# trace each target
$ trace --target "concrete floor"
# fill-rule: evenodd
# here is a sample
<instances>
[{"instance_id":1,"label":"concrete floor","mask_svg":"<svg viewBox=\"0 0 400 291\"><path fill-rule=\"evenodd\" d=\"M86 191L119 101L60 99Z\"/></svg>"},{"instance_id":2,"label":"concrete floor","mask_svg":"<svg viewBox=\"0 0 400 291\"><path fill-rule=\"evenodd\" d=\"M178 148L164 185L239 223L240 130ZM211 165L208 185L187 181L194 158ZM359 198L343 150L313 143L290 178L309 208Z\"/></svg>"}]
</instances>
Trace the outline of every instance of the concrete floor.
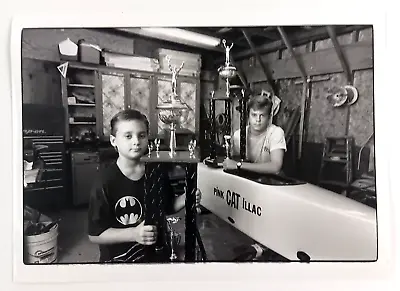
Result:
<instances>
[{"instance_id":1,"label":"concrete floor","mask_svg":"<svg viewBox=\"0 0 400 291\"><path fill-rule=\"evenodd\" d=\"M58 246L59 250L58 257L58 263L90 263L97 262L99 255L98 246L89 241L87 235L87 223L86 221L87 209L85 208L70 210L64 210L56 214L48 214L52 219L60 219L59 226ZM203 214L198 216L198 223L199 229L207 255L209 261L232 261L237 254L235 253L238 247L245 245L251 245L253 240L212 214ZM183 217L180 221L174 225L174 229L180 233L184 234L184 211L175 216ZM181 249L183 250L184 236L182 235Z\"/></svg>"}]
</instances>

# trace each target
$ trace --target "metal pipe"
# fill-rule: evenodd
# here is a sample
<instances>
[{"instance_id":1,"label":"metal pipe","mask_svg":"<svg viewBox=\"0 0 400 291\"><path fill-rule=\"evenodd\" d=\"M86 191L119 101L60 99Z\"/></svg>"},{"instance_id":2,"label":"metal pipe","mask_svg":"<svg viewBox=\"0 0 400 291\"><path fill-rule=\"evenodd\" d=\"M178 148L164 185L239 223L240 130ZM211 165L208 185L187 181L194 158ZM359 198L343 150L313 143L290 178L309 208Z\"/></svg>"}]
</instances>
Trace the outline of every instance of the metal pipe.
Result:
<instances>
[{"instance_id":1,"label":"metal pipe","mask_svg":"<svg viewBox=\"0 0 400 291\"><path fill-rule=\"evenodd\" d=\"M246 159L246 152L247 154L246 145L247 140L246 125L246 115L247 109L245 97L245 90L242 89L242 96L240 100L239 99L240 105L240 159L243 161L247 160Z\"/></svg>"},{"instance_id":2,"label":"metal pipe","mask_svg":"<svg viewBox=\"0 0 400 291\"><path fill-rule=\"evenodd\" d=\"M344 72L345 72L347 78L348 84L352 84L353 82L352 74L349 66L339 44L336 37L336 33L333 27L333 26L330 25L326 27L326 28L330 38L331 38L334 48L337 54L342 67Z\"/></svg>"},{"instance_id":3,"label":"metal pipe","mask_svg":"<svg viewBox=\"0 0 400 291\"><path fill-rule=\"evenodd\" d=\"M273 78L270 73L265 64L262 60L256 48L250 38L250 37L245 29L241 29L241 30L249 45L262 69L266 77L268 82L270 85L274 95L277 95L277 91L275 87L275 84Z\"/></svg>"}]
</instances>

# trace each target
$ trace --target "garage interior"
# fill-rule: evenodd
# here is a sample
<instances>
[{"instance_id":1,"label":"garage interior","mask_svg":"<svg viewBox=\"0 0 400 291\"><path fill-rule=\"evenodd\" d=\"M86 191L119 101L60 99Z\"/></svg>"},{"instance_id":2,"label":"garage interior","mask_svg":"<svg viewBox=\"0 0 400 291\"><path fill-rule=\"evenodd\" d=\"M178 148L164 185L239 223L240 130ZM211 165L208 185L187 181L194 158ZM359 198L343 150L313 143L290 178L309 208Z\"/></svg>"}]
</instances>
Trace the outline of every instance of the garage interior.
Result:
<instances>
[{"instance_id":1,"label":"garage interior","mask_svg":"<svg viewBox=\"0 0 400 291\"><path fill-rule=\"evenodd\" d=\"M90 190L102 167L116 159L116 152L109 142L109 123L112 115L125 108L139 109L150 118L150 139L161 138L165 149L168 145L169 132L167 126L158 120L156 106L171 92L171 72L165 59L170 54L177 67L183 60L185 64L178 77L178 93L194 112L176 130L177 149L186 150L190 139L194 137L199 143L201 160L209 156L212 145L219 156L224 156L224 133L225 103L216 101L213 115L210 109L211 98L223 99L227 92L227 83L219 74L219 69L226 61L226 50L221 41L232 46L229 52L231 65L236 68L237 73L230 81L228 90L232 96L240 95L241 89L252 93L267 89L281 100L278 114L274 118L274 123L284 129L287 148L284 158L283 171L285 175L331 191L376 210L374 135L374 86L373 29L371 25L328 25L320 26L212 27L181 27L172 34L144 28L40 28L24 29L22 36L22 80L24 161L33 162L38 168L24 170L24 218L41 217L58 223L56 264L95 263L99 260L98 246L90 242L87 235L87 214ZM253 239L202 206L197 225L209 261L289 261L271 249L260 257L254 258ZM233 132L240 128L239 98L232 97L232 112L230 128ZM184 178L178 168L171 168L170 175L177 194L183 191ZM182 32L217 40L217 45L196 43L181 37ZM173 228L184 237L185 228L185 214L182 210ZM76 44L80 51L75 58L61 54L63 45L68 46ZM330 145L343 146L346 150L344 157L331 156ZM183 241L177 248L178 255L183 257L184 250ZM216 131L214 142L209 142L213 125Z\"/></svg>"}]
</instances>

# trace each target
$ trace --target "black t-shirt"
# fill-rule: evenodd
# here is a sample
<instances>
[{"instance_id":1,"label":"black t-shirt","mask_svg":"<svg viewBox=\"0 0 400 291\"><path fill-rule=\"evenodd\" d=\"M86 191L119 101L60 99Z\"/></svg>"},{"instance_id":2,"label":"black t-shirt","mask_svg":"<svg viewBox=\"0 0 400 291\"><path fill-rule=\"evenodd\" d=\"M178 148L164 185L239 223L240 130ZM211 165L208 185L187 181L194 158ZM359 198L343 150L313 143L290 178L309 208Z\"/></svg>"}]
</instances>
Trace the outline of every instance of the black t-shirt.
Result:
<instances>
[{"instance_id":1,"label":"black t-shirt","mask_svg":"<svg viewBox=\"0 0 400 291\"><path fill-rule=\"evenodd\" d=\"M88 234L92 236L97 236L109 228L120 228L135 227L143 222L144 218L144 210L145 176L138 180L134 181L126 177L120 170L116 163L111 163L108 167L102 170L101 175L101 180L96 182L93 188L90 199L88 215ZM100 262L116 261L118 257L126 258L128 254L136 259L130 262L141 262L144 255L144 246L135 242L126 242L128 243L108 244L99 245L100 253ZM168 174L164 172L161 176L161 182L163 186L165 198L165 211L167 215L172 213L173 201L173 191L168 178Z\"/></svg>"}]
</instances>

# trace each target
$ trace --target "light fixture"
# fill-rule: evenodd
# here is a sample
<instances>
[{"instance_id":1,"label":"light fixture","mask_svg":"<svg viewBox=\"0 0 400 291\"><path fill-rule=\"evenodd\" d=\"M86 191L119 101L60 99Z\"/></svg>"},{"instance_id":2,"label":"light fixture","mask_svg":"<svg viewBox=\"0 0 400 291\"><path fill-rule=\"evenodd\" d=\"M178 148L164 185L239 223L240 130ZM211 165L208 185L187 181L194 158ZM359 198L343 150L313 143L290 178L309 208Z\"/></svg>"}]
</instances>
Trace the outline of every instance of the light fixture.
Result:
<instances>
[{"instance_id":1,"label":"light fixture","mask_svg":"<svg viewBox=\"0 0 400 291\"><path fill-rule=\"evenodd\" d=\"M210 47L217 47L221 43L221 39L207 35L179 28L159 27L144 27L140 28L125 28L119 29L124 31L133 33L148 37L151 37L167 41L176 42L182 44L191 46Z\"/></svg>"}]
</instances>

